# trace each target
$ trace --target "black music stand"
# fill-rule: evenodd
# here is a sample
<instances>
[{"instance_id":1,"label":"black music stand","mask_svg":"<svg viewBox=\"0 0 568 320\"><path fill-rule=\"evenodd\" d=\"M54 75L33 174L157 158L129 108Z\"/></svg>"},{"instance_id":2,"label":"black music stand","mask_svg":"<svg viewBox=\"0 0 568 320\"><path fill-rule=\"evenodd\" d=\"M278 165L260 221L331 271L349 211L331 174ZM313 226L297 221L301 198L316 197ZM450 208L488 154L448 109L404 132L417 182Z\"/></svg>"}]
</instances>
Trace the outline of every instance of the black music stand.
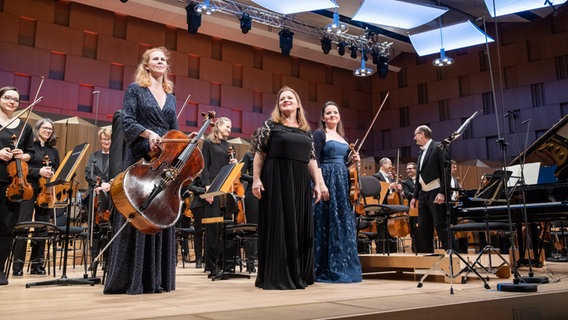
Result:
<instances>
[{"instance_id":1,"label":"black music stand","mask_svg":"<svg viewBox=\"0 0 568 320\"><path fill-rule=\"evenodd\" d=\"M444 272L450 280L450 294L454 294L453 285L453 279L466 271L474 273L479 279L483 281L485 289L490 289L490 287L485 279L457 252L453 248L453 236L451 230L452 212L451 203L449 200L451 196L450 191L449 182L447 187L445 189L445 201L447 225L448 249L446 249L446 253L440 256L439 260L426 272L420 280L417 286L418 288L422 287L425 279L429 276L431 271L437 269L442 270L438 267L447 254L449 258L449 272ZM453 133L441 143L439 147L443 149L444 163L443 181L439 183L445 184L451 180L449 178L451 158L451 143L458 138L462 134L478 112L477 111L466 120L458 130ZM453 256L455 256L464 263L465 267L460 270L457 274L454 274L453 267Z\"/></svg>"},{"instance_id":2,"label":"black music stand","mask_svg":"<svg viewBox=\"0 0 568 320\"><path fill-rule=\"evenodd\" d=\"M489 231L494 230L504 231L509 229L509 224L502 222L489 222L489 216L487 210L485 212L485 222L481 223L473 223L459 224L452 229L462 229L458 231L468 231L468 224L471 230L478 231L483 231L487 242L474 261L471 265L472 269L478 266L486 272L494 274L502 267L506 265L515 275L517 271L512 266L510 262L506 260L503 256L491 243ZM511 176L512 172L504 170L496 170L491 176L485 186L480 186L474 196L471 200L483 202L483 205L487 207L496 202L502 202L506 200L500 199L505 190L508 181ZM493 269L492 254L497 255L502 262L499 266ZM487 253L488 261L488 266L484 266L481 262L483 255ZM462 284L467 282L467 278L469 271L462 277Z\"/></svg>"},{"instance_id":3,"label":"black music stand","mask_svg":"<svg viewBox=\"0 0 568 320\"><path fill-rule=\"evenodd\" d=\"M219 241L220 251L218 250L217 262L220 254L222 260L221 265L222 270L219 273L210 275L211 280L214 281L220 279L243 278L250 279L250 275L246 274L238 274L234 271L227 270L226 265L226 245L225 245L227 230L226 224L233 222L233 218L227 221L225 219L227 204L225 203L220 205L221 217L207 218L203 219L202 223L207 223L207 219L210 219L214 223L221 223ZM221 169L211 184L206 193L199 195L202 199L230 194L233 182L244 165L245 164L241 162L236 164L228 164L221 168Z\"/></svg>"},{"instance_id":4,"label":"black music stand","mask_svg":"<svg viewBox=\"0 0 568 320\"><path fill-rule=\"evenodd\" d=\"M67 198L66 213L67 214L66 221L64 243L64 252L62 274L60 279L46 281L26 284L26 288L29 288L33 286L60 285L66 286L76 284L87 284L93 286L97 283L100 283L100 279L94 278L88 278L86 273L82 279L73 279L67 278L67 267L69 240L71 217L71 196L73 193L73 188L75 172L79 163L85 155L89 145L88 143L84 143L77 146L72 150L68 152L54 176L52 180L54 181L45 186L51 186L62 185L68 188L64 190L68 196Z\"/></svg>"}]
</instances>

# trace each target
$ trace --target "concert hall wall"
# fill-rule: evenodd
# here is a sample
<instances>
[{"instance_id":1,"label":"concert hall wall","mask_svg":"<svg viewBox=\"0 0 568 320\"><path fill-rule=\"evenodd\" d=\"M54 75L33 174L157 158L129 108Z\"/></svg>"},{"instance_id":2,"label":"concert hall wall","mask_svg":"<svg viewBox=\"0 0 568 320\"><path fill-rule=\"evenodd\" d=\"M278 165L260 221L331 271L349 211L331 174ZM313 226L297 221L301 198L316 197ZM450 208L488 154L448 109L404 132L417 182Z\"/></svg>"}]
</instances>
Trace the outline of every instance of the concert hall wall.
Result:
<instances>
[{"instance_id":1,"label":"concert hall wall","mask_svg":"<svg viewBox=\"0 0 568 320\"><path fill-rule=\"evenodd\" d=\"M46 77L40 94L44 99L33 112L55 118L76 116L102 126L110 123L113 112L121 107L124 90L129 84L142 52L152 46L167 46L173 57L172 77L175 83L178 111L189 93L192 99L178 120L184 132L196 131L200 124L201 111L215 110L219 116L228 116L233 122L233 137L248 138L273 109L276 91L283 85L289 85L298 91L314 128L318 122L321 105L329 99L340 103L345 128L352 141L363 137L387 91L390 95L362 150L363 156L396 156L396 149L400 147L403 162L414 160L418 151L411 134L418 124L431 125L436 140L444 139L475 111L481 112L462 139L453 144L452 153L457 160L476 159L500 160L500 156L496 141L498 130L495 119L503 117L502 100L505 110L516 110L510 121L514 120L522 134L521 123L530 118L529 142L534 140L568 111L568 13L564 5L555 19L549 17L528 23L510 23L500 25L500 58L494 44L489 45L499 114L494 113L490 72L484 45L446 52L455 60L455 65L440 69L431 65L435 55L421 57L408 53L396 55L389 63L402 69L398 72L390 71L384 80L375 75L365 78L354 77L352 71L294 57L293 48L290 57L271 51L201 34L189 34L186 30L68 1L36 0L0 0L0 85L16 85L22 92L22 107L27 106L37 91L42 76ZM519 152L512 129L499 123L499 128L510 145L509 158ZM494 37L494 25L487 23L488 33Z\"/></svg>"}]
</instances>

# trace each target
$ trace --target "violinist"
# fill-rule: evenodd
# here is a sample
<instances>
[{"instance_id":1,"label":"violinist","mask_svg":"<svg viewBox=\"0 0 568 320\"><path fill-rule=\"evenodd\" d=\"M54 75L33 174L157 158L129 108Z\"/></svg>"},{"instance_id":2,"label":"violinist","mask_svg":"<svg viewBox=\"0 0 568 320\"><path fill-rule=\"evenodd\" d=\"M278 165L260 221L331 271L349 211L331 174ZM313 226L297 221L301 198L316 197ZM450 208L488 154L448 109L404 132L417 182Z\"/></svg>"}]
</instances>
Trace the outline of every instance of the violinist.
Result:
<instances>
[{"instance_id":1,"label":"violinist","mask_svg":"<svg viewBox=\"0 0 568 320\"><path fill-rule=\"evenodd\" d=\"M237 159L230 159L229 149L230 145L227 139L231 132L232 123L230 119L225 117L221 117L217 119L211 132L203 143L202 151L204 162L204 167L201 175L202 183L208 188L223 166L232 163L237 163ZM217 224L208 224L204 226L205 228L205 271L209 271L213 275L221 271L221 262L219 258L224 255L219 255L219 238L220 226ZM221 197L210 197L205 199L205 206L204 217L208 218L221 216ZM226 256L230 258L234 253L231 240L226 242L225 247ZM225 264L226 268L230 269L235 267Z\"/></svg>"},{"instance_id":2,"label":"violinist","mask_svg":"<svg viewBox=\"0 0 568 320\"><path fill-rule=\"evenodd\" d=\"M123 98L123 126L127 148L123 156L123 168L133 164L143 157L149 158L148 153L160 151L160 138L170 131L178 129L176 113L176 99L173 94L173 83L168 76L170 72L170 53L164 46L145 50L135 72L135 82L129 85ZM175 290L175 266L176 260L175 231L173 226L162 230L155 234L145 234L129 224L117 235L110 248L108 263L108 272L104 287L104 294L134 294L167 292ZM112 214L112 230L119 230L127 221L121 214Z\"/></svg>"},{"instance_id":3,"label":"violinist","mask_svg":"<svg viewBox=\"0 0 568 320\"><path fill-rule=\"evenodd\" d=\"M29 200L25 201L20 204L19 217L19 222L32 221L32 216L34 221L49 222L53 210L44 205L38 204L37 200L45 198L41 194L49 196L49 190L39 184L40 177L43 177L42 182L44 185L53 175L60 163L59 155L58 151L55 147L57 141L57 137L54 133L53 121L47 118L43 118L37 121L33 129L34 140L34 155L29 162L28 178L34 189L34 196ZM30 274L42 275L46 274L44 263L45 240L34 240L32 244L30 259L32 264L30 270ZM14 249L13 276L22 276L25 259L27 240L18 240ZM44 236L48 234L45 232L35 234L38 236Z\"/></svg>"},{"instance_id":4,"label":"violinist","mask_svg":"<svg viewBox=\"0 0 568 320\"><path fill-rule=\"evenodd\" d=\"M389 189L387 195L383 201L383 204L387 204L388 202L389 195L396 193L401 194L402 190L402 186L397 180L395 176L397 174L395 171L393 175L394 168L391 161L388 157L384 157L379 160L379 170L373 176L377 178L380 181L385 182L389 184ZM381 252L384 253L385 251L385 245L388 245L388 252L397 252L397 243L395 238L391 237L385 225L386 224L380 224L377 229L378 235L377 239L386 239L387 243L381 246L378 242L376 243L377 253ZM395 203L400 205L403 203ZM403 201L400 198L399 201Z\"/></svg>"},{"instance_id":5,"label":"violinist","mask_svg":"<svg viewBox=\"0 0 568 320\"><path fill-rule=\"evenodd\" d=\"M322 107L321 111L320 128L313 133L316 159L324 181L329 191L329 196L325 196L323 200L314 205L314 264L316 281L334 283L350 283L362 281L362 272L358 254L357 245L355 219L349 197L350 187L350 177L348 165L360 161L358 152L351 152L345 136L338 105L332 101L328 101Z\"/></svg>"},{"instance_id":6,"label":"violinist","mask_svg":"<svg viewBox=\"0 0 568 320\"><path fill-rule=\"evenodd\" d=\"M108 232L108 221L105 221L100 215L96 220L95 216L100 213L94 211L98 205L103 205L107 208L109 199L108 194L110 188L109 163L109 159L111 143L112 130L103 127L98 133L98 139L101 146L101 149L94 152L89 156L87 164L85 168L85 178L89 185L89 208L90 220L92 231L91 258L95 258L104 245L103 240L103 235ZM102 202L104 201L108 202L99 204L94 202ZM99 221L98 225L95 221Z\"/></svg>"},{"instance_id":7,"label":"violinist","mask_svg":"<svg viewBox=\"0 0 568 320\"><path fill-rule=\"evenodd\" d=\"M0 198L0 285L8 285L7 277L4 271L5 263L10 252L13 238L13 230L18 217L20 203L9 201L6 192L11 183L16 177L9 176L7 168L12 161L18 159L24 163L29 161L34 154L33 145L33 134L31 126L20 119L17 119L15 112L19 105L20 100L20 96L17 88L9 86L0 88ZM15 134L19 139L19 143L12 147L12 138Z\"/></svg>"}]
</instances>

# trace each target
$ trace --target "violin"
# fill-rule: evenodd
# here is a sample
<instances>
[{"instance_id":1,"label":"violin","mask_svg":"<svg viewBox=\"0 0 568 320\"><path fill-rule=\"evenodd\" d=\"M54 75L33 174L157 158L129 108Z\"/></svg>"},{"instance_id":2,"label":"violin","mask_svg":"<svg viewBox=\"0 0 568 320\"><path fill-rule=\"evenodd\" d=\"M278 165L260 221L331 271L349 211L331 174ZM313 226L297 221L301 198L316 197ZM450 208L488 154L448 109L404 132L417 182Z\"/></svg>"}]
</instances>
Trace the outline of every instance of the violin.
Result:
<instances>
[{"instance_id":1,"label":"violin","mask_svg":"<svg viewBox=\"0 0 568 320\"><path fill-rule=\"evenodd\" d=\"M365 215L364 205L362 201L360 201L360 181L359 183L360 177L360 163L355 163L349 167L350 181L350 190L349 197L350 201L354 207L355 212L360 215ZM351 150L351 152L356 152L355 148L355 144L350 144L349 147Z\"/></svg>"},{"instance_id":2,"label":"violin","mask_svg":"<svg viewBox=\"0 0 568 320\"><path fill-rule=\"evenodd\" d=\"M15 158L6 166L7 172L11 179L11 182L6 191L6 197L12 202L21 202L26 201L32 198L34 194L33 186L28 182L26 178L28 174L28 164L24 161L18 158ZM11 141L10 146L12 150L16 148L16 144L17 138L14 134Z\"/></svg>"},{"instance_id":3,"label":"violin","mask_svg":"<svg viewBox=\"0 0 568 320\"><path fill-rule=\"evenodd\" d=\"M236 224L242 224L246 223L246 217L242 201L245 193L245 189L240 180L241 176L241 172L239 172L233 182L232 187L232 193L236 195L241 200L237 201L237 205L238 211L236 219ZM231 160L235 159L235 151L233 146L230 146L228 150L229 158Z\"/></svg>"},{"instance_id":4,"label":"violin","mask_svg":"<svg viewBox=\"0 0 568 320\"><path fill-rule=\"evenodd\" d=\"M38 183L41 190L40 191L36 198L36 205L42 208L48 208L52 200L52 196L53 188L52 186L48 187L47 186L50 182L50 178L46 178L41 175L38 180ZM51 162L47 154L43 157L42 163L44 167L51 167Z\"/></svg>"},{"instance_id":5,"label":"violin","mask_svg":"<svg viewBox=\"0 0 568 320\"><path fill-rule=\"evenodd\" d=\"M103 204L103 201L108 201L108 198L101 196L100 193L105 191L100 190L95 193L94 202L95 222L97 225L105 222L109 222L110 218L110 212L108 209L108 202ZM101 186L101 178L97 176L96 180L96 184L95 188Z\"/></svg>"},{"instance_id":6,"label":"violin","mask_svg":"<svg viewBox=\"0 0 568 320\"><path fill-rule=\"evenodd\" d=\"M199 132L191 139L181 131L175 130L170 130L160 139L159 154L149 161L141 159L116 176L111 185L110 193L116 209L138 230L146 234L154 234L166 228L173 226L181 215L181 188L190 183L204 169L204 161L203 156L197 145L199 140L212 122L216 112L211 111L204 114L205 119Z\"/></svg>"},{"instance_id":7,"label":"violin","mask_svg":"<svg viewBox=\"0 0 568 320\"><path fill-rule=\"evenodd\" d=\"M193 194L192 192L188 192L189 194L189 196L185 197L184 200L184 208L183 215L187 218L193 219L193 214L190 208L190 205L193 198Z\"/></svg>"}]
</instances>

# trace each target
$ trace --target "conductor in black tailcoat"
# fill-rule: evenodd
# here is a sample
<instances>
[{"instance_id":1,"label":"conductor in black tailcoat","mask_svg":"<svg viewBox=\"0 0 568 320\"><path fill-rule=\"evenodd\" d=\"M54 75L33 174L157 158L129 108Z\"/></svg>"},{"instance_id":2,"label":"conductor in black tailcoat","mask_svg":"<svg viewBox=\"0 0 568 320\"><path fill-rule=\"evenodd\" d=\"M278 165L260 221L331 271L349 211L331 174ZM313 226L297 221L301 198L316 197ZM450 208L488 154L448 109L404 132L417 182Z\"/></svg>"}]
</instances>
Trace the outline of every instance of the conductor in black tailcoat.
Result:
<instances>
[{"instance_id":1,"label":"conductor in black tailcoat","mask_svg":"<svg viewBox=\"0 0 568 320\"><path fill-rule=\"evenodd\" d=\"M417 251L421 253L434 253L434 231L435 229L443 249L448 249L447 218L445 212L446 190L449 186L450 171L444 166L445 152L441 147L440 143L432 140L432 132L430 128L425 125L418 126L414 133L414 139L421 149L418 156L417 163L417 182L413 197L410 204L411 209L416 207L416 200L420 200L418 208L419 216Z\"/></svg>"}]
</instances>

